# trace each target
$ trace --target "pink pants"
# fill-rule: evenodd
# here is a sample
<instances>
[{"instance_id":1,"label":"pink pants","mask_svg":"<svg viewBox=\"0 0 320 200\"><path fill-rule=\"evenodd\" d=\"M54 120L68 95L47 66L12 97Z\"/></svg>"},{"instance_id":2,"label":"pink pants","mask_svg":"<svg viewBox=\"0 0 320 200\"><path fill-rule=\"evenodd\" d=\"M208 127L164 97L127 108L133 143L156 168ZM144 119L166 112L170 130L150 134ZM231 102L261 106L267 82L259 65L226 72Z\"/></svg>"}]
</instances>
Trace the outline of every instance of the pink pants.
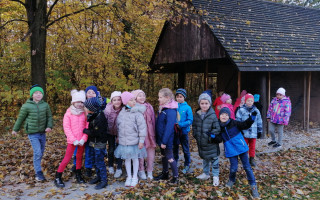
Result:
<instances>
[{"instance_id":1,"label":"pink pants","mask_svg":"<svg viewBox=\"0 0 320 200\"><path fill-rule=\"evenodd\" d=\"M68 144L67 147L66 153L64 158L60 164L58 169L57 172L62 173L67 165L71 159L73 154L76 147L72 144ZM78 145L78 147L76 157L76 169L81 169L82 163L82 159L84 150L84 146L82 146Z\"/></svg>"},{"instance_id":2,"label":"pink pants","mask_svg":"<svg viewBox=\"0 0 320 200\"><path fill-rule=\"evenodd\" d=\"M147 150L147 172L152 172L153 170L154 163L155 157L155 148L151 148L153 147L145 149ZM144 158L140 158L139 161L139 171L143 171L145 170L144 163Z\"/></svg>"},{"instance_id":3,"label":"pink pants","mask_svg":"<svg viewBox=\"0 0 320 200\"><path fill-rule=\"evenodd\" d=\"M246 142L249 147L249 157L255 157L255 152L256 138L245 138L245 140Z\"/></svg>"}]
</instances>

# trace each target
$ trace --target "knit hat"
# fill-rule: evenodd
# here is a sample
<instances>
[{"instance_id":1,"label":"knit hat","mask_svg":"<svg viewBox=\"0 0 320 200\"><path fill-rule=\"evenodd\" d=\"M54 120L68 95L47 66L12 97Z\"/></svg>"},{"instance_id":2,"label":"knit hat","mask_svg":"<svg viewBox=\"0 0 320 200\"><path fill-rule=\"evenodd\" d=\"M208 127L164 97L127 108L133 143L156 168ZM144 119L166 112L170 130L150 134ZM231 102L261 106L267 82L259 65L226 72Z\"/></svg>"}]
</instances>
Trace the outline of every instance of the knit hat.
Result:
<instances>
[{"instance_id":1,"label":"knit hat","mask_svg":"<svg viewBox=\"0 0 320 200\"><path fill-rule=\"evenodd\" d=\"M131 93L127 91L126 91L122 93L121 96L122 101L124 105L126 105L130 99L135 98L135 96Z\"/></svg>"},{"instance_id":2,"label":"knit hat","mask_svg":"<svg viewBox=\"0 0 320 200\"><path fill-rule=\"evenodd\" d=\"M229 118L231 116L231 112L229 108L228 107L224 107L220 110L219 115L219 116L223 114L224 113L228 114Z\"/></svg>"},{"instance_id":3,"label":"knit hat","mask_svg":"<svg viewBox=\"0 0 320 200\"><path fill-rule=\"evenodd\" d=\"M246 90L242 90L241 94L240 95L241 97L246 95L247 93L247 91Z\"/></svg>"},{"instance_id":4,"label":"knit hat","mask_svg":"<svg viewBox=\"0 0 320 200\"><path fill-rule=\"evenodd\" d=\"M259 102L260 96L259 94L255 94L253 95L254 97L254 102Z\"/></svg>"},{"instance_id":5,"label":"knit hat","mask_svg":"<svg viewBox=\"0 0 320 200\"><path fill-rule=\"evenodd\" d=\"M200 103L200 101L203 100L208 100L210 105L212 104L212 101L210 96L206 93L202 93L199 97L198 102L199 105Z\"/></svg>"},{"instance_id":6,"label":"knit hat","mask_svg":"<svg viewBox=\"0 0 320 200\"><path fill-rule=\"evenodd\" d=\"M245 102L250 98L252 98L254 101L254 96L252 94L248 93L245 95Z\"/></svg>"},{"instance_id":7,"label":"knit hat","mask_svg":"<svg viewBox=\"0 0 320 200\"><path fill-rule=\"evenodd\" d=\"M86 100L85 92L82 90L79 91L75 89L71 91L72 100L71 103L77 102L78 101L85 102Z\"/></svg>"},{"instance_id":8,"label":"knit hat","mask_svg":"<svg viewBox=\"0 0 320 200\"><path fill-rule=\"evenodd\" d=\"M174 95L180 94L184 96L184 98L187 98L187 93L185 89L181 88L180 88L176 90L176 94Z\"/></svg>"},{"instance_id":9,"label":"knit hat","mask_svg":"<svg viewBox=\"0 0 320 200\"><path fill-rule=\"evenodd\" d=\"M106 105L106 99L101 97L91 97L93 98L86 99L85 103L84 101L84 106L89 110L93 112L97 112L101 110L104 110Z\"/></svg>"},{"instance_id":10,"label":"knit hat","mask_svg":"<svg viewBox=\"0 0 320 200\"><path fill-rule=\"evenodd\" d=\"M280 87L277 91L276 94L278 94L278 93L283 95L284 97L285 95L286 90L284 88Z\"/></svg>"},{"instance_id":11,"label":"knit hat","mask_svg":"<svg viewBox=\"0 0 320 200\"><path fill-rule=\"evenodd\" d=\"M226 103L227 100L232 98L231 97L231 96L225 93L221 96L220 100L224 103Z\"/></svg>"},{"instance_id":12,"label":"knit hat","mask_svg":"<svg viewBox=\"0 0 320 200\"><path fill-rule=\"evenodd\" d=\"M111 102L113 98L116 97L121 97L121 92L119 91L115 91L111 93L110 101L111 99Z\"/></svg>"},{"instance_id":13,"label":"knit hat","mask_svg":"<svg viewBox=\"0 0 320 200\"><path fill-rule=\"evenodd\" d=\"M135 97L136 99L139 94L140 93L144 93L145 95L145 92L139 89L135 90L134 89L131 93L134 95L134 99Z\"/></svg>"},{"instance_id":14,"label":"knit hat","mask_svg":"<svg viewBox=\"0 0 320 200\"><path fill-rule=\"evenodd\" d=\"M90 90L93 90L97 96L99 95L97 87L92 85L93 86L89 86L85 89L85 93L86 93Z\"/></svg>"},{"instance_id":15,"label":"knit hat","mask_svg":"<svg viewBox=\"0 0 320 200\"><path fill-rule=\"evenodd\" d=\"M39 91L44 95L44 91L43 90L40 86L41 85L36 84L36 85L31 86L30 91L30 97L32 97L34 92Z\"/></svg>"}]
</instances>

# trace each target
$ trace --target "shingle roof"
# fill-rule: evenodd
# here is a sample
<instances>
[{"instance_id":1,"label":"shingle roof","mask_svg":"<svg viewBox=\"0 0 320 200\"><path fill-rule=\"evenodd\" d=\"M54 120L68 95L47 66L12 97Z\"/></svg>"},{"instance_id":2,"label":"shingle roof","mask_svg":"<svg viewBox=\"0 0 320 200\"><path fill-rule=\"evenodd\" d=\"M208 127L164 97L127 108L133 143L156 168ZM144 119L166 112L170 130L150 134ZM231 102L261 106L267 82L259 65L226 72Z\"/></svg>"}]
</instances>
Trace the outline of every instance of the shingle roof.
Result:
<instances>
[{"instance_id":1,"label":"shingle roof","mask_svg":"<svg viewBox=\"0 0 320 200\"><path fill-rule=\"evenodd\" d=\"M241 71L320 71L320 10L265 1L257 0L193 0L192 3L197 9L206 11L208 14L203 16L206 21L215 35L219 40L235 63Z\"/></svg>"}]
</instances>

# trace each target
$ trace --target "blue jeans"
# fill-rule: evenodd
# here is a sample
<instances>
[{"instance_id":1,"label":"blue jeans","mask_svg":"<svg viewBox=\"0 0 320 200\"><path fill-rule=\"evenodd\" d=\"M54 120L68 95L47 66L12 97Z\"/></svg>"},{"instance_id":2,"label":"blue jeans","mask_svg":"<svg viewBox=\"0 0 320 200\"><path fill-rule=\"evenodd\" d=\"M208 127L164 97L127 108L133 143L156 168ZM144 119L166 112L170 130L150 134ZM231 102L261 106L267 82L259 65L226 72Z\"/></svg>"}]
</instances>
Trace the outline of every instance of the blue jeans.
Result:
<instances>
[{"instance_id":1,"label":"blue jeans","mask_svg":"<svg viewBox=\"0 0 320 200\"><path fill-rule=\"evenodd\" d=\"M42 171L41 168L41 162L45 148L46 140L46 134L44 133L32 133L34 134L29 134L28 137L32 146L33 150L33 161L34 169L36 173Z\"/></svg>"},{"instance_id":2,"label":"blue jeans","mask_svg":"<svg viewBox=\"0 0 320 200\"><path fill-rule=\"evenodd\" d=\"M203 162L203 173L208 174L206 175L210 175L210 163L212 166L212 172L213 176L219 176L219 157L216 157L212 159L204 159Z\"/></svg>"},{"instance_id":3,"label":"blue jeans","mask_svg":"<svg viewBox=\"0 0 320 200\"><path fill-rule=\"evenodd\" d=\"M244 170L246 171L247 177L248 180L250 185L256 185L256 180L249 162L248 153L248 151L237 156L231 157L229 158L230 164L230 171L229 180L233 182L235 182L237 169L238 169L238 157L240 157Z\"/></svg>"},{"instance_id":4,"label":"blue jeans","mask_svg":"<svg viewBox=\"0 0 320 200\"><path fill-rule=\"evenodd\" d=\"M86 142L85 145L85 168L91 168L89 169L93 168L94 158L94 150L93 148L89 146L89 142ZM77 147L76 148L74 152L74 159L73 164L76 165L76 161Z\"/></svg>"},{"instance_id":5,"label":"blue jeans","mask_svg":"<svg viewBox=\"0 0 320 200\"><path fill-rule=\"evenodd\" d=\"M100 149L96 148L92 148L94 149L94 165L96 169L96 174L101 180L101 182L107 182L107 174L106 165L104 161L105 153L106 152L106 148Z\"/></svg>"},{"instance_id":6,"label":"blue jeans","mask_svg":"<svg viewBox=\"0 0 320 200\"><path fill-rule=\"evenodd\" d=\"M189 166L191 162L189 146L189 142L188 133L186 134L182 134L182 135L179 139L183 150L185 162L184 161L184 166ZM178 164L179 156L179 144L175 144L173 147L174 158Z\"/></svg>"}]
</instances>

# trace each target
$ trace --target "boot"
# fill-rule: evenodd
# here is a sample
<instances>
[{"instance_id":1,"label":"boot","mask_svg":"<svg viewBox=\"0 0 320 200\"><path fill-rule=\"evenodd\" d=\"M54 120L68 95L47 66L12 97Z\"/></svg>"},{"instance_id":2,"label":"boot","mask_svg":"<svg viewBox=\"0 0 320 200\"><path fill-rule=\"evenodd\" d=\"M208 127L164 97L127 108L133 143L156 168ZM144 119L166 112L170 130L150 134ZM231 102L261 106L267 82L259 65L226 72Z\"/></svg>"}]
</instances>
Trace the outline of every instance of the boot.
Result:
<instances>
[{"instance_id":1,"label":"boot","mask_svg":"<svg viewBox=\"0 0 320 200\"><path fill-rule=\"evenodd\" d=\"M251 185L252 194L253 198L259 198L260 197L258 191L257 186L255 185Z\"/></svg>"},{"instance_id":2,"label":"boot","mask_svg":"<svg viewBox=\"0 0 320 200\"><path fill-rule=\"evenodd\" d=\"M170 181L170 183L174 184L178 184L179 182L179 181L178 177L173 177Z\"/></svg>"},{"instance_id":3,"label":"boot","mask_svg":"<svg viewBox=\"0 0 320 200\"><path fill-rule=\"evenodd\" d=\"M85 183L85 181L82 176L81 169L76 169L76 177L77 183L81 183L79 184Z\"/></svg>"},{"instance_id":4,"label":"boot","mask_svg":"<svg viewBox=\"0 0 320 200\"><path fill-rule=\"evenodd\" d=\"M101 182L94 187L96 190L102 189L108 186L108 183L103 181L104 182Z\"/></svg>"},{"instance_id":5,"label":"boot","mask_svg":"<svg viewBox=\"0 0 320 200\"><path fill-rule=\"evenodd\" d=\"M92 168L86 168L85 175L85 176L90 177L92 176Z\"/></svg>"},{"instance_id":6,"label":"boot","mask_svg":"<svg viewBox=\"0 0 320 200\"><path fill-rule=\"evenodd\" d=\"M90 184L95 184L101 181L101 178L97 176L88 183Z\"/></svg>"},{"instance_id":7,"label":"boot","mask_svg":"<svg viewBox=\"0 0 320 200\"><path fill-rule=\"evenodd\" d=\"M249 161L251 166L254 167L256 167L256 163L254 157L250 157Z\"/></svg>"},{"instance_id":8,"label":"boot","mask_svg":"<svg viewBox=\"0 0 320 200\"><path fill-rule=\"evenodd\" d=\"M153 178L155 179L153 180L158 180L156 181L161 180L168 180L169 178L169 172L160 172L162 173L157 176Z\"/></svg>"},{"instance_id":9,"label":"boot","mask_svg":"<svg viewBox=\"0 0 320 200\"><path fill-rule=\"evenodd\" d=\"M56 187L61 188L65 187L65 185L62 180L62 173L60 172L56 172L54 183Z\"/></svg>"}]
</instances>

